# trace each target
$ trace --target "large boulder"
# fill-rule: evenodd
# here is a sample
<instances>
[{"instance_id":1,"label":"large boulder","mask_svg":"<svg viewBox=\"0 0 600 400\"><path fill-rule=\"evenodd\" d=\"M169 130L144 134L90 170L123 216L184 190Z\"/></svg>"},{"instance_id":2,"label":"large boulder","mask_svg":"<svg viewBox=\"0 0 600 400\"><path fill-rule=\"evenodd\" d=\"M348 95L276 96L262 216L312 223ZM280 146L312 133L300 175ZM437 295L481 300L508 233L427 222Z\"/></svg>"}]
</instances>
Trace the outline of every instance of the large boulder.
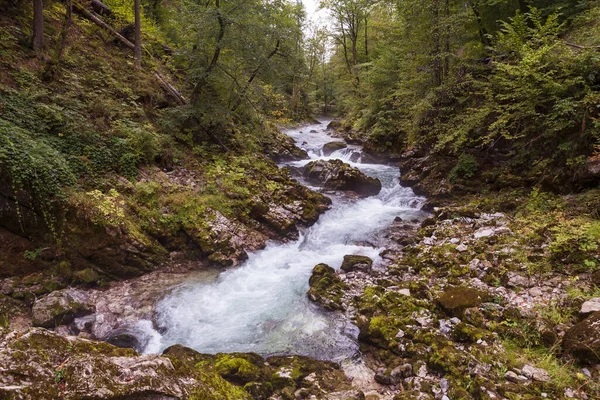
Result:
<instances>
[{"instance_id":1,"label":"large boulder","mask_svg":"<svg viewBox=\"0 0 600 400\"><path fill-rule=\"evenodd\" d=\"M201 369L194 364L170 355L141 355L131 349L120 349L107 343L90 341L73 337L65 337L41 328L34 328L23 334L12 332L0 339L0 398L41 400L62 398L93 399L181 399L196 398L222 400L251 399L246 391L229 383L208 368Z\"/></svg>"},{"instance_id":2,"label":"large boulder","mask_svg":"<svg viewBox=\"0 0 600 400\"><path fill-rule=\"evenodd\" d=\"M76 317L80 317L92 313L95 309L89 300L89 296L83 291L75 289L67 289L63 290L58 290L36 300L32 307L33 325L48 328L52 328L59 325L66 325L73 321Z\"/></svg>"},{"instance_id":3,"label":"large boulder","mask_svg":"<svg viewBox=\"0 0 600 400\"><path fill-rule=\"evenodd\" d=\"M600 362L600 310L592 314L586 319L578 323L565 333L563 340L563 348L566 353L572 355L580 361L585 363L596 364Z\"/></svg>"},{"instance_id":4,"label":"large boulder","mask_svg":"<svg viewBox=\"0 0 600 400\"><path fill-rule=\"evenodd\" d=\"M332 141L334 142L325 143L327 144L323 145L322 151L324 156L328 156L332 154L332 153L336 151L347 147L346 143L342 141Z\"/></svg>"},{"instance_id":5,"label":"large boulder","mask_svg":"<svg viewBox=\"0 0 600 400\"><path fill-rule=\"evenodd\" d=\"M361 172L358 168L355 168L339 160L319 160L308 163L305 167L303 174L306 179L314 183L321 184L325 189L336 190L353 191L362 196L369 196L378 194L382 187L381 183L379 179L370 177Z\"/></svg>"},{"instance_id":6,"label":"large boulder","mask_svg":"<svg viewBox=\"0 0 600 400\"><path fill-rule=\"evenodd\" d=\"M310 288L307 294L311 301L319 303L325 308L331 310L340 310L343 308L342 301L343 292L348 289L348 286L337 277L335 273L335 270L326 264L317 264L314 268L309 281Z\"/></svg>"}]
</instances>

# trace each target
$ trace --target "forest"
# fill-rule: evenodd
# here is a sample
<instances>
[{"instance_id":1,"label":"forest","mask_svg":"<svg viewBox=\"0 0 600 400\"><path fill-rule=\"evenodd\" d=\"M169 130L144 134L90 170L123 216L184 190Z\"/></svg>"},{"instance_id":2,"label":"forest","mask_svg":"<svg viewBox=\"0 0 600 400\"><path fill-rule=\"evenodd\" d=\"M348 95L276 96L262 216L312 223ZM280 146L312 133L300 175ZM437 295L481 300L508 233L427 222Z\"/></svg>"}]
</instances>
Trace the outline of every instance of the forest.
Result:
<instances>
[{"instance_id":1,"label":"forest","mask_svg":"<svg viewBox=\"0 0 600 400\"><path fill-rule=\"evenodd\" d=\"M325 0L307 2L287 0L0 0L0 399L459 399L599 399L600 393L600 2L595 0Z\"/></svg>"}]
</instances>

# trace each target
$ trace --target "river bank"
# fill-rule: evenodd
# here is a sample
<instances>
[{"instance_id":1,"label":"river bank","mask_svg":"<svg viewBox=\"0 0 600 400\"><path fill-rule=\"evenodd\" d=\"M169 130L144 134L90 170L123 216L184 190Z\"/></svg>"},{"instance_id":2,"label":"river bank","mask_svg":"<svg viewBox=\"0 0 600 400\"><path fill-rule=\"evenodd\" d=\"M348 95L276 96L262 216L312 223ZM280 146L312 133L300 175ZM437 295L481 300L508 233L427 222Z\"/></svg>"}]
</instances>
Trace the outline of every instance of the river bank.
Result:
<instances>
[{"instance_id":1,"label":"river bank","mask_svg":"<svg viewBox=\"0 0 600 400\"><path fill-rule=\"evenodd\" d=\"M312 227L300 232L300 240L284 244L270 243L239 267L224 274L182 273L184 266L116 284L111 289L77 292L62 291L65 303L79 313L92 306L95 310L73 320L82 327L112 326L112 343L165 355L144 355L99 344L89 351L84 328L77 339L37 329L22 335L2 331L2 354L10 372L2 390L18 398L46 398L48 388L66 394L87 393L72 376L83 366L97 363L120 372L126 363L131 382L107 393L93 393L94 398L113 398L117 393L146 396L154 390L169 398L192 398L198 385L215 398L330 399L578 398L588 399L597 397L598 362L592 349L594 345L593 308L588 301L598 295L596 275L577 269L573 249L563 249L562 234L579 241L578 231L566 231L568 222L594 210L593 194L563 198L539 192L443 196L443 208L434 193L428 200L430 215L417 211L424 200L396 185L399 177L396 167L360 163L360 146L350 145L325 156L322 150L331 138L323 125L317 129L297 128L291 134L315 161L340 158L382 180L383 188L378 196L361 198L333 190L326 193L334 199L330 210ZM27 347L43 349L48 359L61 360L36 366L48 376L55 376L55 384L35 377L15 379L15 372L23 373L21 359L36 365ZM91 380L96 385L111 385L122 378L101 374ZM162 386L142 384L148 376L169 377ZM54 342L77 349L69 354L49 349ZM341 364L301 357L272 356L279 353L303 354ZM310 160L287 163L287 168L302 170ZM313 266L324 263L334 267L331 273ZM69 328L55 327L58 334L69 335ZM184 348L174 343L183 343L200 351ZM590 249L582 249L585 258L590 256ZM313 142L300 139L305 133ZM45 314L54 322L51 309ZM220 352L210 357L202 352Z\"/></svg>"}]
</instances>

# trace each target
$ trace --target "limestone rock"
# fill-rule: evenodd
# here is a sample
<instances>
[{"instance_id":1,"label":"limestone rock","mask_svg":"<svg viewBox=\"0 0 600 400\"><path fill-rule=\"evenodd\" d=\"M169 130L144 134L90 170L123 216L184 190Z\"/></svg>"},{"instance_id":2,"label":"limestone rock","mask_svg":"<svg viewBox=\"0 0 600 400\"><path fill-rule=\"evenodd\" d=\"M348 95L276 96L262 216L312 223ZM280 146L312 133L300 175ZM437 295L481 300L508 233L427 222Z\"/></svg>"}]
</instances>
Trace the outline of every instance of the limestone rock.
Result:
<instances>
[{"instance_id":1,"label":"limestone rock","mask_svg":"<svg viewBox=\"0 0 600 400\"><path fill-rule=\"evenodd\" d=\"M600 297L596 298L593 298L584 302L581 307L580 312L582 314L588 314L594 312L600 311Z\"/></svg>"},{"instance_id":2,"label":"limestone rock","mask_svg":"<svg viewBox=\"0 0 600 400\"><path fill-rule=\"evenodd\" d=\"M141 355L130 349L120 349L106 343L90 341L78 338L60 336L53 332L40 328L33 328L24 334L10 333L0 340L0 398L15 398L27 400L41 400L63 398L114 399L134 398L139 399L183 399L201 395L202 399L223 400L251 399L249 395L242 389L229 384L214 372L197 370L194 363L188 364L175 357L155 355Z\"/></svg>"},{"instance_id":3,"label":"limestone rock","mask_svg":"<svg viewBox=\"0 0 600 400\"><path fill-rule=\"evenodd\" d=\"M93 308L89 301L88 295L83 291L75 289L66 289L55 291L35 301L32 311L33 317L33 325L42 327L51 328L60 325L69 324L74 318L83 316L93 312Z\"/></svg>"},{"instance_id":4,"label":"limestone rock","mask_svg":"<svg viewBox=\"0 0 600 400\"><path fill-rule=\"evenodd\" d=\"M523 375L527 377L536 381L543 382L547 382L551 380L551 378L547 371L541 368L534 367L530 365L525 365L522 370Z\"/></svg>"},{"instance_id":5,"label":"limestone rock","mask_svg":"<svg viewBox=\"0 0 600 400\"><path fill-rule=\"evenodd\" d=\"M303 174L305 178L314 183L321 184L325 189L334 190L353 191L362 196L369 196L378 194L382 187L381 183L379 179L370 177L361 172L358 168L354 168L340 160L317 160L309 163L305 166Z\"/></svg>"}]
</instances>

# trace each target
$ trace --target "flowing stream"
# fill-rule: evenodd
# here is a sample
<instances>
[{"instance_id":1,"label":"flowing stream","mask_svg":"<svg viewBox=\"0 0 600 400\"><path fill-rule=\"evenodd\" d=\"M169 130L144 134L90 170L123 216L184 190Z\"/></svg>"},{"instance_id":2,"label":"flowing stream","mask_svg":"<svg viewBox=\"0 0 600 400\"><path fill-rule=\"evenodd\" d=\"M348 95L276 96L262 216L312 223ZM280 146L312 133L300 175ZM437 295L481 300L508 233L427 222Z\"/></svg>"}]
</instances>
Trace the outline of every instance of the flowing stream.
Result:
<instances>
[{"instance_id":1,"label":"flowing stream","mask_svg":"<svg viewBox=\"0 0 600 400\"><path fill-rule=\"evenodd\" d=\"M421 217L420 207L423 199L415 196L411 189L400 186L398 180L400 173L397 167L360 163L360 147L351 145L324 158L321 150L324 144L337 139L331 137L326 130L328 119L321 123L288 130L284 132L296 140L297 145L308 152L310 160L287 163L298 168L315 159L340 159L381 180L383 188L377 196L359 199L333 193L331 209L322 215L316 224L302 232L298 241L287 243L269 242L265 249L249 254L249 259L239 267L222 272L213 282L192 282L179 286L156 305L156 322L160 329L153 332L144 352L156 354L172 344L182 344L203 353L232 352L255 352L263 355L284 354L298 354L320 359L340 361L356 354L358 347L356 342L357 328L340 314L322 310L307 299L308 281L314 266L319 263L326 263L338 269L345 254L361 254L372 258L376 265L381 262L378 235L398 216L406 220Z\"/></svg>"}]
</instances>

